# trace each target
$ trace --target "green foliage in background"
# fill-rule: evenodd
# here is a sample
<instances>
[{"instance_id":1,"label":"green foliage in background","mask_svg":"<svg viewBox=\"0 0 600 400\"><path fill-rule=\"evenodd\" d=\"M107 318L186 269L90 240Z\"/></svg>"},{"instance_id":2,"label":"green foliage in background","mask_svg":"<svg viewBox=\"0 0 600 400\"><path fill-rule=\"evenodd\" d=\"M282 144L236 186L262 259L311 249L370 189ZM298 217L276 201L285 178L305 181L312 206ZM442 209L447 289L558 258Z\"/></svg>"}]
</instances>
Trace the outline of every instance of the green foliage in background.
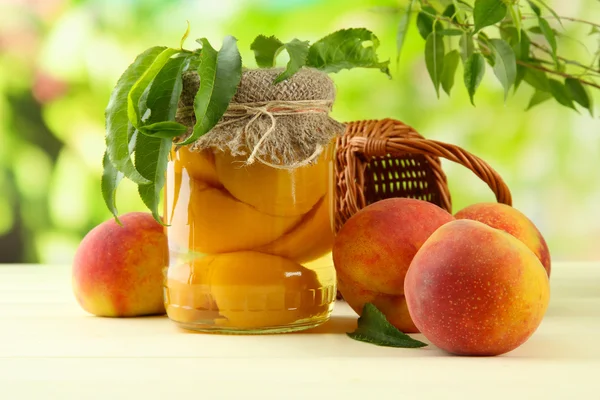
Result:
<instances>
[{"instance_id":1,"label":"green foliage in background","mask_svg":"<svg viewBox=\"0 0 600 400\"><path fill-rule=\"evenodd\" d=\"M380 59L397 59L397 37L410 1L366 0L292 1L288 0L160 1L48 0L33 6L2 2L0 15L0 262L68 262L82 237L97 224L113 217L102 200L100 185L105 144L104 111L118 78L144 48L177 44L190 19L190 37L205 37L212 43L220 43L227 34L237 37L241 55L251 68L257 65L250 45L258 35L275 36L286 43L295 37L313 43L330 32L349 27L366 27L380 38ZM415 2L402 43L400 62L389 64L392 81L375 69L341 71L333 76L338 92L332 116L341 121L392 117L404 121L429 138L454 143L485 159L501 174L511 188L516 207L526 213L541 229L550 245L554 259L600 259L596 240L600 234L600 186L600 171L595 164L600 157L600 121L549 100L552 91L537 91L525 78L516 92L513 87L506 102L505 91L488 59L484 58L487 73L479 80L477 73L466 81L477 88L473 108L465 82L463 55L468 54L470 43L461 51L460 36L444 37L444 68L436 69L440 76L439 99L430 75L431 63L426 60L427 41L420 35L426 21ZM571 61L592 59L600 39L589 27L562 17L562 25L542 7L544 17L555 32L557 54ZM444 162L455 210L478 201L494 201L489 189L463 167ZM596 0L546 1L559 15L591 21L599 21L600 3ZM117 203L120 213L146 209L133 182L122 180ZM589 91L594 115L598 116L598 91ZM502 38L494 26L483 28L490 40ZM544 42L544 34L524 30L550 50L552 44ZM564 80L563 84L572 96L580 89ZM290 56L282 50L277 61L286 66ZM538 105L525 112L534 97ZM565 64L566 71L571 74L576 66ZM453 85L450 76L456 63ZM483 54L474 41L474 51ZM577 108L588 107L576 101ZM470 61L481 66L482 60Z\"/></svg>"},{"instance_id":2,"label":"green foliage in background","mask_svg":"<svg viewBox=\"0 0 600 400\"><path fill-rule=\"evenodd\" d=\"M454 83L458 61L462 58L464 83L473 106L475 93L486 72L487 63L503 88L505 102L511 89L517 90L522 83L529 85L534 89L527 110L552 98L559 104L576 110L576 104L593 114L593 104L590 89L600 89L600 85L593 80L600 77L600 45L594 47L585 61L563 57L558 50L558 39L564 32L562 19L553 8L541 0L476 0L471 3L461 0L430 1L424 0L410 0L401 18L397 35L397 47L399 56L417 3L419 10L415 21L421 37L426 41L424 54L428 71L439 98L440 87L449 95ZM565 17L569 21L579 23L600 41L600 26L594 21ZM552 17L559 25L555 28L548 22ZM490 37L492 33L497 37Z\"/></svg>"}]
</instances>

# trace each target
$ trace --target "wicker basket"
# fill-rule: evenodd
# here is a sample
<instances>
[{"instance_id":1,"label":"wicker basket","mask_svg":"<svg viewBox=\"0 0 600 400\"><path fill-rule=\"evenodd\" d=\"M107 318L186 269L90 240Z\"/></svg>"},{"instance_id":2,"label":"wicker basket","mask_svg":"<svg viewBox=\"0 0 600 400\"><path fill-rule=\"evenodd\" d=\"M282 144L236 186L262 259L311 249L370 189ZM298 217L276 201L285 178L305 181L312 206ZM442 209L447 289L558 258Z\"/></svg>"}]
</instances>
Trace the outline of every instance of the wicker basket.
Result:
<instances>
[{"instance_id":1,"label":"wicker basket","mask_svg":"<svg viewBox=\"0 0 600 400\"><path fill-rule=\"evenodd\" d=\"M494 193L498 202L513 205L510 190L497 172L492 169L486 162L457 146L433 140L427 140L412 128L397 120L391 119L366 120L347 123L345 133L337 139L336 162L336 232L355 213L370 204L383 199L395 197L408 197L424 200L435 204L452 213L452 205L446 177L442 169L440 157L463 165L472 171L489 186Z\"/></svg>"},{"instance_id":2,"label":"wicker basket","mask_svg":"<svg viewBox=\"0 0 600 400\"><path fill-rule=\"evenodd\" d=\"M359 210L376 201L394 197L409 197L423 200L436 204L452 214L452 205L446 177L442 169L440 157L456 162L468 168L487 184L494 193L498 202L513 205L510 190L497 172L492 169L486 162L457 146L433 140L427 140L411 127L397 120L391 119L366 120L347 123L345 133L337 139L336 158L336 213L335 228L337 232L347 220ZM337 296L338 300L344 300L339 290Z\"/></svg>"}]
</instances>

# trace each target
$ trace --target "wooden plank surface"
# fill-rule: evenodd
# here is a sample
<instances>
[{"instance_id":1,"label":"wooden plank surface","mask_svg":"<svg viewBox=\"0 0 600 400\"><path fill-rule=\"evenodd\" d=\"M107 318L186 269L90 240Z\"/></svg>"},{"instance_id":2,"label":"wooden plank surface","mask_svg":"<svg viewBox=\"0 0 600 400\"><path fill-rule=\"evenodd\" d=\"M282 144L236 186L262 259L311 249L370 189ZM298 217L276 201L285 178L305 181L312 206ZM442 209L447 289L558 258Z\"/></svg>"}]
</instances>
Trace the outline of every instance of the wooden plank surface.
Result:
<instances>
[{"instance_id":1,"label":"wooden plank surface","mask_svg":"<svg viewBox=\"0 0 600 400\"><path fill-rule=\"evenodd\" d=\"M384 348L350 340L345 334L356 326L356 315L343 303L337 303L332 321L323 326L303 333L262 336L234 336L191 333L178 328L165 317L114 319L94 317L81 310L73 298L68 266L0 265L0 399L173 399L180 398L209 399L259 398L288 399L302 398L351 399L383 397L409 399L443 398L520 399L600 399L600 263L556 263L553 267L551 304L542 325L529 341L516 350L500 357L472 358L450 356L432 346L419 350Z\"/></svg>"}]
</instances>

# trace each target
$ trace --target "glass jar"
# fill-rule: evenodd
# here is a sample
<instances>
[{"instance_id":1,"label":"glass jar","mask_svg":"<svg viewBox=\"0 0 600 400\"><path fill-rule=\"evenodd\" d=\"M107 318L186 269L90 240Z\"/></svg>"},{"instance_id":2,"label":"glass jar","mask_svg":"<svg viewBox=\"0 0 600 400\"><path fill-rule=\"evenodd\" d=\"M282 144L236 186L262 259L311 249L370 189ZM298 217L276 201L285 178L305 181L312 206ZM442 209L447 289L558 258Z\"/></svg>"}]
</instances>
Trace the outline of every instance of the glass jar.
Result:
<instances>
[{"instance_id":1,"label":"glass jar","mask_svg":"<svg viewBox=\"0 0 600 400\"><path fill-rule=\"evenodd\" d=\"M165 304L168 317L183 328L200 331L231 333L271 333L296 331L317 326L329 319L336 296L336 277L331 255L334 232L334 202L335 184L333 160L334 144L333 140L314 163L290 170L273 167L258 161L246 166L244 160L229 153L207 149L196 151L185 146L171 151L165 186L164 213L170 252L170 262L165 281Z\"/></svg>"}]
</instances>

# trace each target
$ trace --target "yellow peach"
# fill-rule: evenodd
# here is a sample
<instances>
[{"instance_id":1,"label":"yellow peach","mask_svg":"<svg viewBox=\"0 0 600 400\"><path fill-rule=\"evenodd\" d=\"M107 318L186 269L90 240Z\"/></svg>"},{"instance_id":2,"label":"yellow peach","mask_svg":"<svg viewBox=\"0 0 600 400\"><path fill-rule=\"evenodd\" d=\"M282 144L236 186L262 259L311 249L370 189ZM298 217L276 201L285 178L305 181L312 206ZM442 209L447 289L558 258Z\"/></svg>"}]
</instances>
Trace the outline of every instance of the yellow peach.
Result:
<instances>
[{"instance_id":1,"label":"yellow peach","mask_svg":"<svg viewBox=\"0 0 600 400\"><path fill-rule=\"evenodd\" d=\"M212 295L224 320L220 321L220 325L236 329L269 328L283 327L298 321L327 315L332 299L328 290L323 290L315 272L284 258L257 252L245 251L208 256L200 260L205 267Z\"/></svg>"},{"instance_id":2,"label":"yellow peach","mask_svg":"<svg viewBox=\"0 0 600 400\"><path fill-rule=\"evenodd\" d=\"M202 321L212 320L218 316L218 310L216 304L211 296L207 280L201 259L197 259L187 263L169 266L166 275L165 307L169 318L177 322L186 323L198 323Z\"/></svg>"},{"instance_id":3,"label":"yellow peach","mask_svg":"<svg viewBox=\"0 0 600 400\"><path fill-rule=\"evenodd\" d=\"M220 183L216 173L214 155L212 149L206 149L199 151L191 151L186 145L176 150L174 162L181 169L186 171L190 178L204 182L213 187L221 188L222 184Z\"/></svg>"},{"instance_id":4,"label":"yellow peach","mask_svg":"<svg viewBox=\"0 0 600 400\"><path fill-rule=\"evenodd\" d=\"M169 170L169 182L180 182L179 186L167 185L166 216L170 226L166 229L171 249L184 251L189 250L201 253L218 253L252 249L270 243L294 227L300 221L301 217L278 217L262 213L249 205L238 201L226 192L220 189L211 187L204 182L189 178L185 175L179 175L174 171Z\"/></svg>"},{"instance_id":5,"label":"yellow peach","mask_svg":"<svg viewBox=\"0 0 600 400\"><path fill-rule=\"evenodd\" d=\"M264 213L276 216L299 216L309 212L318 201L327 192L332 170L330 151L324 151L316 163L291 170L274 168L259 161L249 165L244 165L245 158L241 157L233 157L229 152L215 152L215 162L218 179L234 197Z\"/></svg>"},{"instance_id":6,"label":"yellow peach","mask_svg":"<svg viewBox=\"0 0 600 400\"><path fill-rule=\"evenodd\" d=\"M331 196L327 195L318 202L309 213L306 214L302 220L296 227L273 242L261 247L256 250L266 253L276 255L290 259L301 264L315 260L331 251L334 239L333 218L333 206L331 203Z\"/></svg>"}]
</instances>

